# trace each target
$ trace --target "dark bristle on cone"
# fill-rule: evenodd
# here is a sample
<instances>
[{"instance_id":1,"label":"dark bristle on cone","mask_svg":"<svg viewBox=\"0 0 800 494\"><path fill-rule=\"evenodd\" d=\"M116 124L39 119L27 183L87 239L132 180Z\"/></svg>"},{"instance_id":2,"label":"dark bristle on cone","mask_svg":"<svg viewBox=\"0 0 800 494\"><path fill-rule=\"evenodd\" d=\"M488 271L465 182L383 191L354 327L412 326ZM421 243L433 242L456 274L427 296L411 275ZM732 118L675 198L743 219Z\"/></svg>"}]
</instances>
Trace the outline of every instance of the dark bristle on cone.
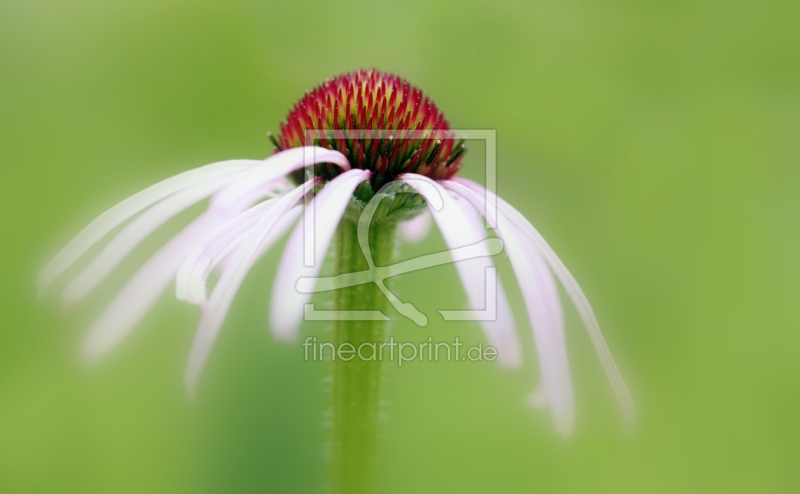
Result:
<instances>
[{"instance_id":1,"label":"dark bristle on cone","mask_svg":"<svg viewBox=\"0 0 800 494\"><path fill-rule=\"evenodd\" d=\"M335 150L345 155L354 168L368 169L373 172L372 185L375 190L401 173L417 173L437 180L450 178L458 171L465 149L463 140L457 140L442 112L422 91L398 76L373 69L356 71L329 79L306 93L302 99L294 105L285 122L281 123L278 137L268 134L277 151L306 145L307 131L313 145ZM336 166L322 166L319 172L326 178L331 178L340 172Z\"/></svg>"}]
</instances>

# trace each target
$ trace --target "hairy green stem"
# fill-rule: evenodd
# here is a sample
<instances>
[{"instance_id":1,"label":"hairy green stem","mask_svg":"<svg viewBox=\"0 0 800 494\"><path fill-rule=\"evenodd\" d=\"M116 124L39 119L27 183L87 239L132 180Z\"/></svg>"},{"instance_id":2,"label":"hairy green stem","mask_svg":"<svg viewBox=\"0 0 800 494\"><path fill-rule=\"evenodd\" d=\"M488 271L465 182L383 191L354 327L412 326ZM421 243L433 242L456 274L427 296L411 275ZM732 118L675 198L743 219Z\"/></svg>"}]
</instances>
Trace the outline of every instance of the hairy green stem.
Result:
<instances>
[{"instance_id":1,"label":"hairy green stem","mask_svg":"<svg viewBox=\"0 0 800 494\"><path fill-rule=\"evenodd\" d=\"M332 458L331 484L333 494L361 494L374 492L374 461L378 423L381 375L381 361L377 358L371 359L374 349L385 340L386 321L334 321L334 344L337 350L344 350L344 354L335 355L332 364ZM336 273L350 273L367 269L367 262L358 244L357 223L348 219L343 219L337 232ZM374 282L338 290L335 294L335 310L379 310L384 312L388 302ZM372 224L369 234L371 256L376 266L384 266L392 263L394 257L396 222L382 222ZM348 355L350 344L354 352Z\"/></svg>"}]
</instances>

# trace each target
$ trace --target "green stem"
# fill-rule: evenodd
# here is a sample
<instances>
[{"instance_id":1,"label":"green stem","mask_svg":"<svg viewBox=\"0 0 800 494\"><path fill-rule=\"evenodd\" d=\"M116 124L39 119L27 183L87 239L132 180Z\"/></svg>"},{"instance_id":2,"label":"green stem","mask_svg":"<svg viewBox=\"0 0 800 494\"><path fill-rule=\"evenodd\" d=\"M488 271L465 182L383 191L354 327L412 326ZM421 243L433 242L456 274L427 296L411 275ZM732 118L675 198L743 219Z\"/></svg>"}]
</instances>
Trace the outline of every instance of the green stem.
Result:
<instances>
[{"instance_id":1,"label":"green stem","mask_svg":"<svg viewBox=\"0 0 800 494\"><path fill-rule=\"evenodd\" d=\"M352 359L345 360L336 355L332 363L332 493L337 494L358 494L374 492L374 462L381 376L381 363L379 358L371 359L374 349L385 339L386 321L334 321L334 344L337 350L350 349L346 344L350 344L355 351ZM367 269L367 263L358 244L357 223L348 219L343 219L337 232L336 273L350 273ZM379 310L383 312L387 305L387 299L373 282L338 290L335 294L335 310ZM388 265L393 262L396 223L374 223L370 229L370 250L376 267ZM358 356L358 348L365 344L362 351L363 359Z\"/></svg>"}]
</instances>

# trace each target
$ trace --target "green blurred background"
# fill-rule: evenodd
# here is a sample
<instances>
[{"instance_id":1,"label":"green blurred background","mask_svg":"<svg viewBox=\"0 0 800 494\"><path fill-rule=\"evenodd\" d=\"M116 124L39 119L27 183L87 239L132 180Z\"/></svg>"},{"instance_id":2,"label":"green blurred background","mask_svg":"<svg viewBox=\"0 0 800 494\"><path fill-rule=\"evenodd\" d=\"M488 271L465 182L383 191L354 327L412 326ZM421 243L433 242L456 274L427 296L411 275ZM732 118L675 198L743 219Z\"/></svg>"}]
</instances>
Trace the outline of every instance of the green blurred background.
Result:
<instances>
[{"instance_id":1,"label":"green blurred background","mask_svg":"<svg viewBox=\"0 0 800 494\"><path fill-rule=\"evenodd\" d=\"M132 2L5 0L0 4L0 419L0 492L320 492L325 480L327 365L303 361L301 347L278 344L269 334L265 315L277 254L269 255L248 278L214 349L194 406L187 403L180 379L199 313L166 296L112 358L88 370L77 363L79 341L88 326L142 260L192 215L183 215L144 244L87 303L63 315L55 289L37 301L34 281L39 267L103 208L159 179L214 160L270 154L266 131L273 130L302 91L333 75L363 66L400 73L432 95L454 127L498 129L499 192L537 225L581 282L638 402L639 420L632 434L624 435L619 412L581 322L567 305L568 342L579 407L574 436L558 439L546 414L529 408L523 400L539 379L530 334L514 282L506 278L525 346L526 364L521 372L503 372L493 364L423 363L388 369L379 462L382 492L800 492L800 371L799 346L800 248L800 3L787 1L735 2L535 1L352 2L348 3L150 0ZM398 279L397 292L429 314L466 303L451 265ZM427 329L399 320L392 331L401 340L482 339L477 325L454 329L432 321ZM404 256L443 248L435 234L419 246L403 247ZM462 175L481 179L481 153L472 152ZM325 326L306 325L303 332L325 338Z\"/></svg>"}]
</instances>

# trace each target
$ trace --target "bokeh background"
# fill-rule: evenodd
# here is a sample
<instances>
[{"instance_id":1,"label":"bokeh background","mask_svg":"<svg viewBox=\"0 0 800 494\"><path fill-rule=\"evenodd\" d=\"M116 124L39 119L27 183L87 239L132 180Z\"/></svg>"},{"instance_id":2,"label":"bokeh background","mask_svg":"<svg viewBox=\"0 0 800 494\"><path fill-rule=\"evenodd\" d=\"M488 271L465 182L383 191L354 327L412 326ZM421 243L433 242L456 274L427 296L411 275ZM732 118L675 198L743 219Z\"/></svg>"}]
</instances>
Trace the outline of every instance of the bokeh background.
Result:
<instances>
[{"instance_id":1,"label":"bokeh background","mask_svg":"<svg viewBox=\"0 0 800 494\"><path fill-rule=\"evenodd\" d=\"M196 404L188 405L182 386L182 370L199 313L167 296L111 358L89 370L78 364L78 343L95 316L137 266L193 212L183 215L146 242L87 302L65 315L59 310L57 289L36 300L36 272L69 238L104 208L159 179L205 163L236 157L261 158L272 151L264 132L273 130L302 92L329 76L363 66L402 74L431 95L456 127L498 130L499 192L537 225L581 282L637 399L640 417L632 434L623 434L621 418L592 347L573 309L567 310L568 342L578 402L577 430L567 440L557 437L546 414L529 408L524 400L539 378L531 338L515 283L506 278L525 346L526 364L521 372L502 372L494 364L420 363L387 370L385 417L379 455L380 489L385 493L484 492L799 492L800 374L798 311L800 295L800 71L800 3L787 1L584 1L293 2L146 0L132 2L3 0L0 9L0 492L320 492L325 480L326 364L303 362L301 348L274 342L264 317L278 255L267 256L246 281L210 359ZM451 265L397 279L397 292L429 314L466 303ZM399 340L482 340L477 325L454 329L434 320L425 330L400 319L392 330ZM443 248L438 233L419 245L402 248L405 256ZM462 174L480 180L483 158L473 151ZM307 325L303 332L325 338L325 327Z\"/></svg>"}]
</instances>

